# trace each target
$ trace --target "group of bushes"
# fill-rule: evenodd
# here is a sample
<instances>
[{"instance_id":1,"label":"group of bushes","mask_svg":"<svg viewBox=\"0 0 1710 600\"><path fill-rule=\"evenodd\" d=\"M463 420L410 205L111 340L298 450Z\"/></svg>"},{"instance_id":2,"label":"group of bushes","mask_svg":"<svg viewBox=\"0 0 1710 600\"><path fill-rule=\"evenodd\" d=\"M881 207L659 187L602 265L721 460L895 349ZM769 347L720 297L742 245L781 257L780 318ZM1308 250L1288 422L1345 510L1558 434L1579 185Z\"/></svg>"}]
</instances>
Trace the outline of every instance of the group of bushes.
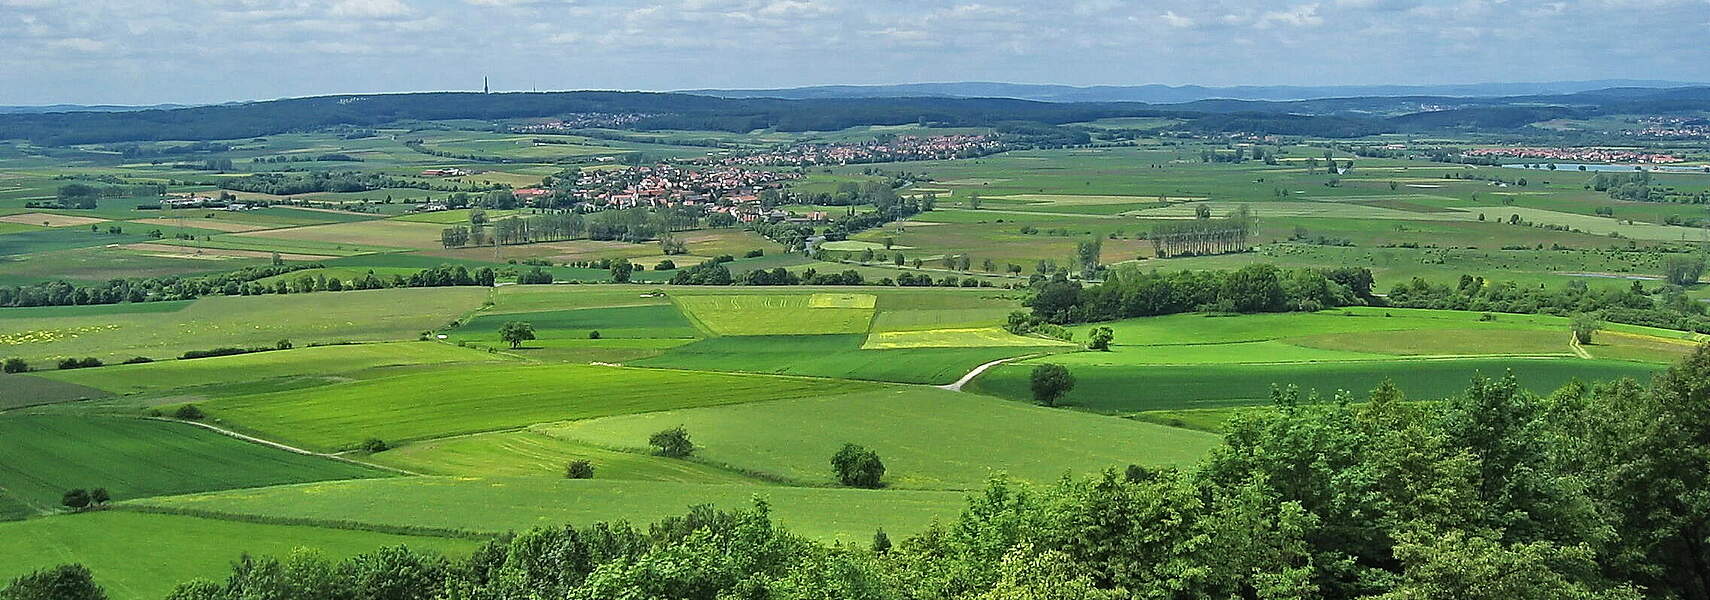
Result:
<instances>
[{"instance_id":1,"label":"group of bushes","mask_svg":"<svg viewBox=\"0 0 1710 600\"><path fill-rule=\"evenodd\" d=\"M1593 289L1582 281L1572 281L1560 288L1523 286L1513 282L1490 282L1481 277L1463 276L1456 284L1433 284L1418 278L1393 286L1385 299L1390 306L1403 307L1567 316L1581 314L1594 314L1607 321L1705 333L1710 333L1710 315L1704 303L1693 300L1680 287L1668 286L1656 291L1647 291L1640 281L1625 289L1609 288Z\"/></svg>"},{"instance_id":2,"label":"group of bushes","mask_svg":"<svg viewBox=\"0 0 1710 600\"><path fill-rule=\"evenodd\" d=\"M1196 311L1242 313L1321 310L1325 308L1372 303L1377 300L1371 295L1372 276L1369 270L1361 268L1315 269L1283 269L1267 264L1254 264L1231 271L1183 271L1171 273L1144 270L1130 263L1111 270L1103 284L1085 286L1060 274L1032 282L1033 293L1026 303L1038 320L1056 324L1113 320Z\"/></svg>"}]
</instances>

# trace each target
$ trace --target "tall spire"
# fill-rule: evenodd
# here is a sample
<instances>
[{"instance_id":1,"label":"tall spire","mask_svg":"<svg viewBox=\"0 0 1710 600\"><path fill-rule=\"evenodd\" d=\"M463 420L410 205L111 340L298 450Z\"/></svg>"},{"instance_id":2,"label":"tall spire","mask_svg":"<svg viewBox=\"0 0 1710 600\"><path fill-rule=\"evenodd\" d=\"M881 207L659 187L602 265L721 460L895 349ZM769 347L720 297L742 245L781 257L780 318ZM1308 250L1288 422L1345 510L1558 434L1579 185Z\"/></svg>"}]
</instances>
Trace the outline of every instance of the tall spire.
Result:
<instances>
[{"instance_id":1,"label":"tall spire","mask_svg":"<svg viewBox=\"0 0 1710 600\"><path fill-rule=\"evenodd\" d=\"M483 94L490 94L490 88L488 79L485 75L483 78Z\"/></svg>"}]
</instances>

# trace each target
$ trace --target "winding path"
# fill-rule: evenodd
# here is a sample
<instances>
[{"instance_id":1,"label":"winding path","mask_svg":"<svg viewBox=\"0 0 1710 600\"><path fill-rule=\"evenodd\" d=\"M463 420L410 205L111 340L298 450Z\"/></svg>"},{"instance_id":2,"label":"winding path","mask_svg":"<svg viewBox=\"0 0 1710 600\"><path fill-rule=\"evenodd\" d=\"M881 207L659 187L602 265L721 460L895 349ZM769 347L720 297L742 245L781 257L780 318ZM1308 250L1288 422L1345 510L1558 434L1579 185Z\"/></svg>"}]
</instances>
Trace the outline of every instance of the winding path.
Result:
<instances>
[{"instance_id":1,"label":"winding path","mask_svg":"<svg viewBox=\"0 0 1710 600\"><path fill-rule=\"evenodd\" d=\"M978 366L953 383L934 387L952 391L962 391L963 386L990 368L1008 362L1027 359L1039 356L1039 354L1028 355L998 359Z\"/></svg>"}]
</instances>

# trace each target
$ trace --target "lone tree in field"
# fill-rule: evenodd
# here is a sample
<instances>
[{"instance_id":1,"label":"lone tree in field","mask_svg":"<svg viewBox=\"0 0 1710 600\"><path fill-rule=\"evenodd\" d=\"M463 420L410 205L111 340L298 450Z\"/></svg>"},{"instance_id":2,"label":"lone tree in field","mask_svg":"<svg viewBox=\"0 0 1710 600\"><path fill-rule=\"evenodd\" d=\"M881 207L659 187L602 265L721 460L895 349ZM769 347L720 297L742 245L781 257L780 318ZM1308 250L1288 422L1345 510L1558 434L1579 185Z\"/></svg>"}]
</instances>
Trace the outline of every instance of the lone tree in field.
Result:
<instances>
[{"instance_id":1,"label":"lone tree in field","mask_svg":"<svg viewBox=\"0 0 1710 600\"><path fill-rule=\"evenodd\" d=\"M590 479L594 477L594 468L590 460L572 460L566 466L565 477L569 479Z\"/></svg>"},{"instance_id":2,"label":"lone tree in field","mask_svg":"<svg viewBox=\"0 0 1710 600\"><path fill-rule=\"evenodd\" d=\"M364 452L370 454L374 454L385 451L390 447L386 442L378 438L368 438L360 444L360 449Z\"/></svg>"},{"instance_id":3,"label":"lone tree in field","mask_svg":"<svg viewBox=\"0 0 1710 600\"><path fill-rule=\"evenodd\" d=\"M676 458L682 458L690 455L696 449L684 427L680 425L654 434L649 438L649 444L654 447L655 453L661 456Z\"/></svg>"},{"instance_id":4,"label":"lone tree in field","mask_svg":"<svg viewBox=\"0 0 1710 600\"><path fill-rule=\"evenodd\" d=\"M831 458L831 464L840 483L846 486L874 489L880 487L885 467L876 452L856 444L847 443Z\"/></svg>"},{"instance_id":5,"label":"lone tree in field","mask_svg":"<svg viewBox=\"0 0 1710 600\"><path fill-rule=\"evenodd\" d=\"M24 359L15 357L5 359L3 366L4 373L21 373L30 371L28 364Z\"/></svg>"},{"instance_id":6,"label":"lone tree in field","mask_svg":"<svg viewBox=\"0 0 1710 600\"><path fill-rule=\"evenodd\" d=\"M629 283L634 266L626 259L620 258L610 264L609 269L613 283Z\"/></svg>"},{"instance_id":7,"label":"lone tree in field","mask_svg":"<svg viewBox=\"0 0 1710 600\"><path fill-rule=\"evenodd\" d=\"M1702 275L1706 267L1705 260L1699 257L1671 256L1664 259L1663 264L1663 270L1665 278L1671 285L1685 286L1695 284Z\"/></svg>"},{"instance_id":8,"label":"lone tree in field","mask_svg":"<svg viewBox=\"0 0 1710 600\"><path fill-rule=\"evenodd\" d=\"M1064 366L1056 364L1042 364L1035 367L1031 374L1030 386L1035 402L1043 406L1054 407L1061 398L1075 386L1075 379Z\"/></svg>"},{"instance_id":9,"label":"lone tree in field","mask_svg":"<svg viewBox=\"0 0 1710 600\"><path fill-rule=\"evenodd\" d=\"M194 404L186 404L177 408L173 414L174 417L182 420L200 420L205 417L205 413Z\"/></svg>"},{"instance_id":10,"label":"lone tree in field","mask_svg":"<svg viewBox=\"0 0 1710 600\"><path fill-rule=\"evenodd\" d=\"M9 600L107 600L107 596L102 588L94 582L91 572L81 564L66 564L30 573L13 580L0 590L0 599Z\"/></svg>"},{"instance_id":11,"label":"lone tree in field","mask_svg":"<svg viewBox=\"0 0 1710 600\"><path fill-rule=\"evenodd\" d=\"M532 324L528 322L512 321L503 324L500 330L501 339L510 345L512 349L518 348L523 341L536 339Z\"/></svg>"},{"instance_id":12,"label":"lone tree in field","mask_svg":"<svg viewBox=\"0 0 1710 600\"><path fill-rule=\"evenodd\" d=\"M89 493L91 505L105 505L111 500L111 496L107 489L102 487L92 488Z\"/></svg>"},{"instance_id":13,"label":"lone tree in field","mask_svg":"<svg viewBox=\"0 0 1710 600\"><path fill-rule=\"evenodd\" d=\"M1087 345L1088 350L1103 351L1109 351L1111 342L1113 341L1114 335L1112 328L1100 326L1095 328L1091 331Z\"/></svg>"},{"instance_id":14,"label":"lone tree in field","mask_svg":"<svg viewBox=\"0 0 1710 600\"><path fill-rule=\"evenodd\" d=\"M1573 334L1576 341L1581 344L1588 344L1592 343L1594 333L1602 327L1603 323L1594 316L1588 313L1581 313L1573 318L1571 324Z\"/></svg>"},{"instance_id":15,"label":"lone tree in field","mask_svg":"<svg viewBox=\"0 0 1710 600\"><path fill-rule=\"evenodd\" d=\"M67 507L76 510L81 510L88 507L93 502L88 491L80 488L67 491L62 497L62 504Z\"/></svg>"}]
</instances>

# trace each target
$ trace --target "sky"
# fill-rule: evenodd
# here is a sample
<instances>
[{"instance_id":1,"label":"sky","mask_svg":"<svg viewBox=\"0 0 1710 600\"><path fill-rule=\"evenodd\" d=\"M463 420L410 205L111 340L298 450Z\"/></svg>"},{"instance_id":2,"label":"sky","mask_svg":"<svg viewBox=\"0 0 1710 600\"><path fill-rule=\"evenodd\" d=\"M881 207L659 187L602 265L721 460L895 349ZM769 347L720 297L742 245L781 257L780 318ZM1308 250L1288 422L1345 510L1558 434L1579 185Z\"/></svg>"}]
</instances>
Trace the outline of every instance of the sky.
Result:
<instances>
[{"instance_id":1,"label":"sky","mask_svg":"<svg viewBox=\"0 0 1710 600\"><path fill-rule=\"evenodd\" d=\"M325 94L480 89L483 76L498 90L755 88L809 85L968 81L1071 84L1273 85L1408 84L1581 80L1617 78L1710 81L1710 0L1135 0L982 0L949 2L888 0L0 0L0 104L198 103Z\"/></svg>"}]
</instances>

